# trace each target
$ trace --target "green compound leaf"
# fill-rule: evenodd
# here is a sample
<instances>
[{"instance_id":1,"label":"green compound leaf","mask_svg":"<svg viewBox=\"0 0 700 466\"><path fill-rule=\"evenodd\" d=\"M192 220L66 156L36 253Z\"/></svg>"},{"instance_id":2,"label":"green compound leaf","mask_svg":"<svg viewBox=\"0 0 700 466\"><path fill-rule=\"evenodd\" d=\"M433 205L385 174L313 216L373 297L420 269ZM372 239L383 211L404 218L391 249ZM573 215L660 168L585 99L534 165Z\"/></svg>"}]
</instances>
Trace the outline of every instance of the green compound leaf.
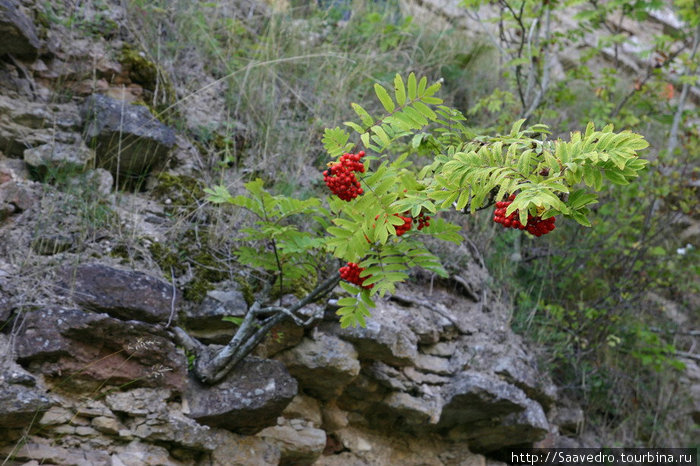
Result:
<instances>
[{"instance_id":1,"label":"green compound leaf","mask_svg":"<svg viewBox=\"0 0 700 466\"><path fill-rule=\"evenodd\" d=\"M387 112L387 113L391 113L395 110L395 105L393 101L384 87L383 87L377 83L375 83L374 87L376 95L380 101Z\"/></svg>"}]
</instances>

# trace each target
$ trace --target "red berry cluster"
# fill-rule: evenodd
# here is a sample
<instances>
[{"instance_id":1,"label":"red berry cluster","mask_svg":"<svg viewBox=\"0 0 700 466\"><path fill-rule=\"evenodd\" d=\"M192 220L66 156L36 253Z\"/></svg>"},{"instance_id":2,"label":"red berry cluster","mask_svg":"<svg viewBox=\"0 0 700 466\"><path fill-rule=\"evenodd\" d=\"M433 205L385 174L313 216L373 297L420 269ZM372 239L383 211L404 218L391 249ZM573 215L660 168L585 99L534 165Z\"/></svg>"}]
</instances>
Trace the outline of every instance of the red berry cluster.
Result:
<instances>
[{"instance_id":1,"label":"red berry cluster","mask_svg":"<svg viewBox=\"0 0 700 466\"><path fill-rule=\"evenodd\" d=\"M371 284L365 287L363 284L365 279L370 277L371 275L367 277L360 277L360 273L365 269L359 267L357 263L348 262L346 266L340 268L339 272L342 279L366 289L370 289L375 285Z\"/></svg>"},{"instance_id":2,"label":"red berry cluster","mask_svg":"<svg viewBox=\"0 0 700 466\"><path fill-rule=\"evenodd\" d=\"M430 226L430 221L431 217L426 215L423 214L425 213L419 213L421 214L417 217L418 225L417 229L422 231L422 229Z\"/></svg>"},{"instance_id":3,"label":"red berry cluster","mask_svg":"<svg viewBox=\"0 0 700 466\"><path fill-rule=\"evenodd\" d=\"M364 150L356 154L346 153L340 157L340 161L331 165L329 169L323 172L324 180L329 189L342 200L349 201L364 193L360 185L355 176L355 172L364 173L365 169L360 160L365 154Z\"/></svg>"},{"instance_id":4,"label":"red berry cluster","mask_svg":"<svg viewBox=\"0 0 700 466\"><path fill-rule=\"evenodd\" d=\"M411 229L413 222L413 218L409 216L402 216L396 213L392 215L400 218L405 222L401 225L395 225L396 235L401 236ZM378 219L380 215L375 216L375 220L379 220ZM374 228L377 225L373 223L372 227Z\"/></svg>"},{"instance_id":5,"label":"red berry cluster","mask_svg":"<svg viewBox=\"0 0 700 466\"><path fill-rule=\"evenodd\" d=\"M395 225L396 235L401 236L412 228L413 218L409 216L402 216L398 214L393 214L401 219L405 222L401 225Z\"/></svg>"},{"instance_id":6,"label":"red berry cluster","mask_svg":"<svg viewBox=\"0 0 700 466\"><path fill-rule=\"evenodd\" d=\"M517 210L506 217L506 210L515 198L513 193L507 201L497 202L493 220L497 223L501 223L504 227L525 230L538 237L548 233L555 229L555 216L544 220L539 216L534 217L528 213L528 218L527 225L523 225L519 220L519 215Z\"/></svg>"}]
</instances>

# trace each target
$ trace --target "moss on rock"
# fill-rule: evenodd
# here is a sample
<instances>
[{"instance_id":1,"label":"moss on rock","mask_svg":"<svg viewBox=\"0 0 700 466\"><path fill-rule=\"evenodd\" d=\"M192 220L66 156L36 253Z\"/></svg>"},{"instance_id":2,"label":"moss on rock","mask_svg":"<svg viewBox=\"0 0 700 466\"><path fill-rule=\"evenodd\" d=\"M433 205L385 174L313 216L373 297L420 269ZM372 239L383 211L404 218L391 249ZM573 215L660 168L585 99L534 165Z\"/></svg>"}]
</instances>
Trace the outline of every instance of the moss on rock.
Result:
<instances>
[{"instance_id":1,"label":"moss on rock","mask_svg":"<svg viewBox=\"0 0 700 466\"><path fill-rule=\"evenodd\" d=\"M183 287L183 295L186 300L196 303L201 303L208 291L215 289L215 284L229 278L229 270L222 270L221 265L211 248L208 247L208 237L206 232L201 232L197 234L192 230L188 230L173 242L169 244L159 243L150 244L149 251L154 261L158 264L166 278L171 279L170 274L173 273L177 276L183 276L189 273L191 277Z\"/></svg>"}]
</instances>

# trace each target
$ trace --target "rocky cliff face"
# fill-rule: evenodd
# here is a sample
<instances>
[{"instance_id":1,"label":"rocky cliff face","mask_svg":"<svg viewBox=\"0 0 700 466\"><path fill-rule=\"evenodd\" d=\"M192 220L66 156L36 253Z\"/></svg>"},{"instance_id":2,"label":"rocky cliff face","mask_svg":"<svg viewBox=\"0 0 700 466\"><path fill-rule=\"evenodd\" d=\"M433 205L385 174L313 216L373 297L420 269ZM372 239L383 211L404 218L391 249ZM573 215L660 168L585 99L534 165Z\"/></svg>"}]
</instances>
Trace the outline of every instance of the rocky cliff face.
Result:
<instances>
[{"instance_id":1,"label":"rocky cliff face","mask_svg":"<svg viewBox=\"0 0 700 466\"><path fill-rule=\"evenodd\" d=\"M165 262L158 246L175 226L167 214L174 197L155 196L161 174L196 175L200 159L190 142L145 106L131 103L145 94L157 101L159 91L152 85L154 65L126 54L131 35L124 25L119 1L110 6L101 35L83 38L81 32L45 20L45 10L34 1L0 0L0 331L0 455L11 464L111 465L216 464L307 464L330 465L397 464L472 465L496 464L488 458L508 446L572 444L581 418L580 410L559 407L556 389L538 368L531 350L509 328L509 308L490 290L488 274L477 253L465 247L456 253L464 267L449 281L427 285L415 284L380 302L366 328L341 329L334 313L334 299L322 304L326 318L305 331L289 323L279 328L220 384L205 387L188 375L188 356L174 341L171 323L184 325L205 342L215 345L229 339L233 328L220 317L242 315L246 308L245 292L225 277L201 276L219 285L189 296L174 276L175 261ZM138 237L137 246L124 254L122 236Z\"/></svg>"}]
</instances>

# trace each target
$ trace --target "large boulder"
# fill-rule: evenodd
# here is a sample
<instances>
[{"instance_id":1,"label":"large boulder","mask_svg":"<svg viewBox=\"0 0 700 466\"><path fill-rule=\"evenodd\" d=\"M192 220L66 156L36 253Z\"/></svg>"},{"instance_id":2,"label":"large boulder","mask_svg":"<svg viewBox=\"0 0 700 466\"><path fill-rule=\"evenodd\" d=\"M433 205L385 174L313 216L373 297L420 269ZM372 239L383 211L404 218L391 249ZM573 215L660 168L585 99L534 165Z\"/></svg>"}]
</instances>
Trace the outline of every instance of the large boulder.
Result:
<instances>
[{"instance_id":1,"label":"large boulder","mask_svg":"<svg viewBox=\"0 0 700 466\"><path fill-rule=\"evenodd\" d=\"M306 338L297 346L278 355L277 359L283 362L292 375L298 380L302 389L309 394L323 400L327 400L338 397L344 389L360 372L360 365L357 352L351 344L332 335L317 333L313 339Z\"/></svg>"},{"instance_id":2,"label":"large boulder","mask_svg":"<svg viewBox=\"0 0 700 466\"><path fill-rule=\"evenodd\" d=\"M77 309L44 308L27 312L23 318L24 323L16 341L17 361L33 370L43 373L46 377L60 379L62 384L77 391L94 390L97 386L127 384L131 387L161 387L181 391L185 384L186 361L182 351L178 350L163 330L143 322L118 320L105 314L98 314Z\"/></svg>"},{"instance_id":3,"label":"large boulder","mask_svg":"<svg viewBox=\"0 0 700 466\"><path fill-rule=\"evenodd\" d=\"M449 384L444 387L442 394L444 402L440 415L438 427L443 430L450 430L453 437L466 439L470 445L480 451L491 451L511 445L526 445L544 437L550 428L539 404L526 396L522 390L489 374L473 371L464 371L453 378Z\"/></svg>"},{"instance_id":4,"label":"large boulder","mask_svg":"<svg viewBox=\"0 0 700 466\"><path fill-rule=\"evenodd\" d=\"M95 148L98 166L108 169L118 181L120 186L127 184L131 187L135 187L144 181L147 174L154 168L163 166L170 150L175 145L175 132L169 127L157 120L145 106L131 104L99 94L95 94L87 98L80 111L85 123L84 136L89 145Z\"/></svg>"},{"instance_id":5,"label":"large boulder","mask_svg":"<svg viewBox=\"0 0 700 466\"><path fill-rule=\"evenodd\" d=\"M214 427L220 427L240 434L254 434L267 427L275 424L277 418L297 394L297 383L281 362L253 357L248 357L239 363L235 368L224 380L213 386L206 386L190 377L185 397L189 410L188 415L199 423Z\"/></svg>"},{"instance_id":6,"label":"large boulder","mask_svg":"<svg viewBox=\"0 0 700 466\"><path fill-rule=\"evenodd\" d=\"M38 55L38 50L41 44L38 38L36 29L33 23L21 9L20 4L17 0L0 0L0 55L9 54L20 57L27 58L34 58Z\"/></svg>"},{"instance_id":7,"label":"large boulder","mask_svg":"<svg viewBox=\"0 0 700 466\"><path fill-rule=\"evenodd\" d=\"M76 304L88 310L99 312L105 312L111 316L125 320L138 320L146 322L166 322L172 316L176 316L177 294L173 300L174 289L172 285L162 280L138 271L123 270L97 263L63 267L60 273L61 278L56 286L61 293L70 296Z\"/></svg>"}]
</instances>

